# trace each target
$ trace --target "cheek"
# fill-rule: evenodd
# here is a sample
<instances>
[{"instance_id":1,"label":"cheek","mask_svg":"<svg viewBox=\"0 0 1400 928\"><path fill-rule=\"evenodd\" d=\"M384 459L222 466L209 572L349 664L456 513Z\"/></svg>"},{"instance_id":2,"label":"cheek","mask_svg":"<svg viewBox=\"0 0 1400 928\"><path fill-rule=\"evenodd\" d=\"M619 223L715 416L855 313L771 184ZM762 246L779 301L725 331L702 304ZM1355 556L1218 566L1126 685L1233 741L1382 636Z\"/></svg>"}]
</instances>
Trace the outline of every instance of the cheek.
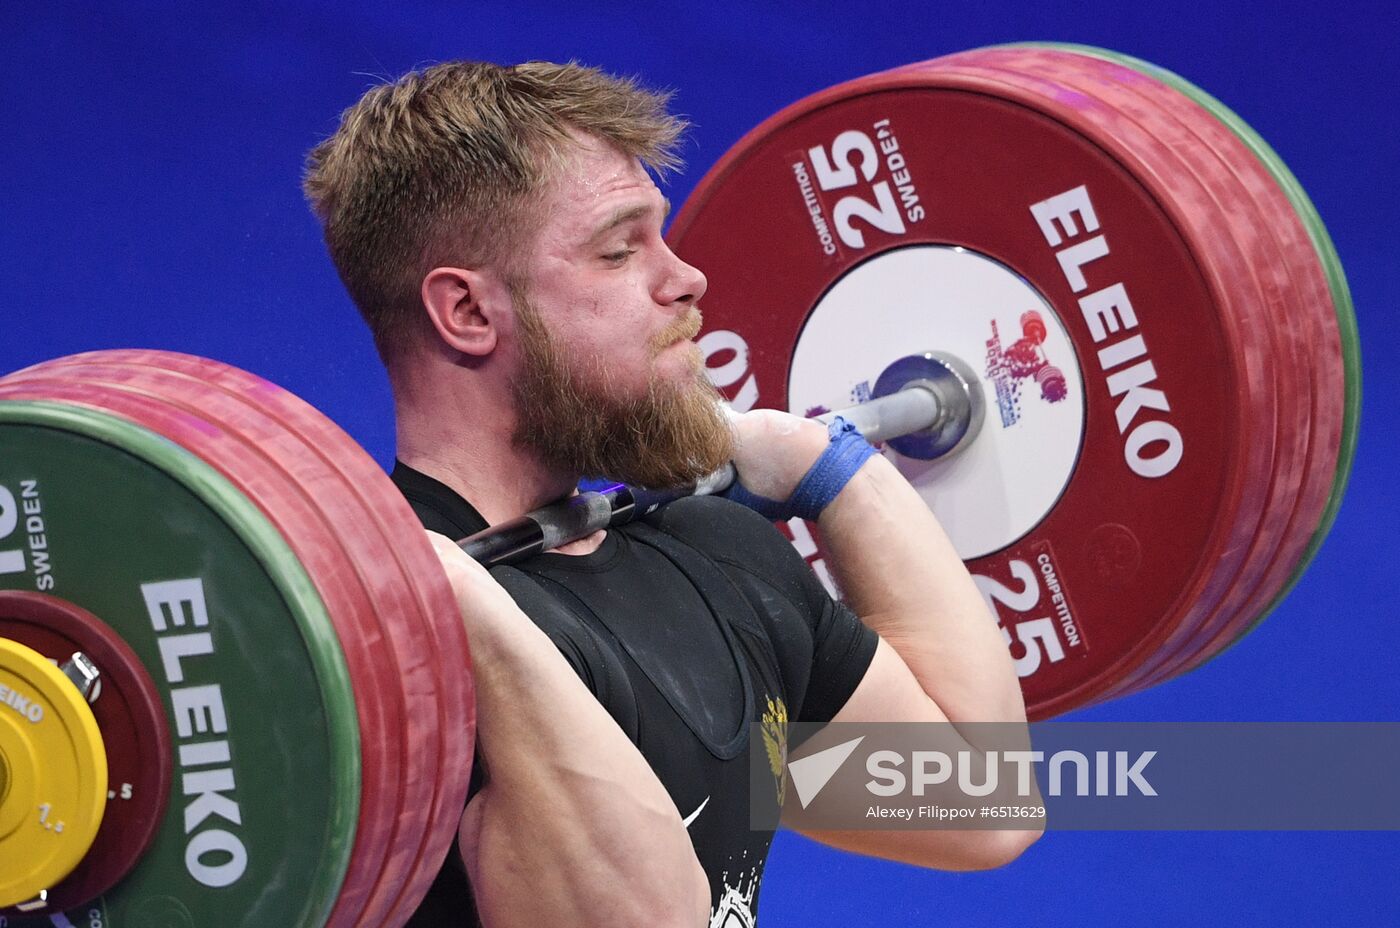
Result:
<instances>
[{"instance_id":1,"label":"cheek","mask_svg":"<svg viewBox=\"0 0 1400 928\"><path fill-rule=\"evenodd\" d=\"M669 357L658 358L651 346L651 338L665 321L656 319L654 310L639 300L633 286L581 287L568 294L566 311L559 314L555 334L571 358L606 372L609 380L624 388L644 388L661 361L667 369L679 366ZM563 294L551 294L563 302ZM667 354L682 355L678 350Z\"/></svg>"},{"instance_id":2,"label":"cheek","mask_svg":"<svg viewBox=\"0 0 1400 928\"><path fill-rule=\"evenodd\" d=\"M576 332L572 338L564 341L563 347L576 374L595 388L604 388L620 397L634 395L644 391L655 372L656 360L644 340L639 341L614 327L607 329L591 329Z\"/></svg>"}]
</instances>

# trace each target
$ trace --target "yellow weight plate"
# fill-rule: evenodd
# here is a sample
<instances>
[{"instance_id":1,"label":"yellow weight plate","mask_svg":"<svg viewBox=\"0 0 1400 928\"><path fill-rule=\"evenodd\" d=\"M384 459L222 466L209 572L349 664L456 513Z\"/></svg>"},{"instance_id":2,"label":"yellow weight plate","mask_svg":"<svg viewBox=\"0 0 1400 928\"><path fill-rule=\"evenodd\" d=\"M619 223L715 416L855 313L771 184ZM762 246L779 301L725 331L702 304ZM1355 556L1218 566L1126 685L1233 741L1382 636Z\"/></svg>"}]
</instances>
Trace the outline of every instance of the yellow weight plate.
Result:
<instances>
[{"instance_id":1,"label":"yellow weight plate","mask_svg":"<svg viewBox=\"0 0 1400 928\"><path fill-rule=\"evenodd\" d=\"M0 754L0 806L3 806L8 793L9 779L9 772L7 763L3 754Z\"/></svg>"},{"instance_id":2,"label":"yellow weight plate","mask_svg":"<svg viewBox=\"0 0 1400 928\"><path fill-rule=\"evenodd\" d=\"M95 837L106 805L107 776L106 753L97 723L80 690L40 653L9 639L0 639L0 767L5 768L6 790L0 797L0 908L28 901L64 878L83 859Z\"/></svg>"}]
</instances>

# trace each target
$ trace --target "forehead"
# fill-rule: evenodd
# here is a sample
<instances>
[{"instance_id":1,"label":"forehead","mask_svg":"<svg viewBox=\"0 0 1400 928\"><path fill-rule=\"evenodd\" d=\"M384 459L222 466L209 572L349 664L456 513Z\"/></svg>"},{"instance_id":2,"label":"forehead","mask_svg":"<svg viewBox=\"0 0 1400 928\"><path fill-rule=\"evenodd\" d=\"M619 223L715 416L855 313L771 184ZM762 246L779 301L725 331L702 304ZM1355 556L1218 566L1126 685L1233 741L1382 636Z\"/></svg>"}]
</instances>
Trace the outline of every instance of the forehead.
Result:
<instances>
[{"instance_id":1,"label":"forehead","mask_svg":"<svg viewBox=\"0 0 1400 928\"><path fill-rule=\"evenodd\" d=\"M637 159L626 154L611 144L589 136L576 136L576 142L566 149L559 168L544 189L541 204L543 208L543 238L572 239L586 238L620 210L642 207L661 209L663 198L654 181Z\"/></svg>"}]
</instances>

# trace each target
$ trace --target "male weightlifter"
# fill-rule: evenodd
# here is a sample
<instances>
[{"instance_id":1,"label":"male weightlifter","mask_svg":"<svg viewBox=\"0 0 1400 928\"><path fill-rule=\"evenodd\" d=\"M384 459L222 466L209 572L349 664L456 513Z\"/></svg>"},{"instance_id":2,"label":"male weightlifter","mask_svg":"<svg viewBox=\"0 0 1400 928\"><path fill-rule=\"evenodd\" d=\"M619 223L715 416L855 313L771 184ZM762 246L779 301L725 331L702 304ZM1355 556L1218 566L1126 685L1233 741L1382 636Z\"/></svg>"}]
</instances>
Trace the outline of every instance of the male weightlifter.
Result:
<instances>
[{"instance_id":1,"label":"male weightlifter","mask_svg":"<svg viewBox=\"0 0 1400 928\"><path fill-rule=\"evenodd\" d=\"M649 172L674 168L682 121L666 112L666 97L579 65L453 62L372 89L344 113L338 130L310 153L305 187L342 280L371 328L395 394L399 461L392 476L434 538L461 605L474 655L479 717L478 762L457 845L413 924L670 926L752 924L771 834L749 830L747 740L750 723L870 721L1026 722L1010 658L976 588L930 511L893 466L852 433L771 410L725 417L695 344L706 277L671 253L661 235L669 206ZM743 503L708 496L683 499L646 519L489 574L448 542L571 494L582 476L597 475L655 487L691 482L732 457ZM824 832L813 836L837 847L931 867L966 869L1000 866L1036 838L1034 830ZM847 603L836 603L769 520L795 514L818 520Z\"/></svg>"}]
</instances>

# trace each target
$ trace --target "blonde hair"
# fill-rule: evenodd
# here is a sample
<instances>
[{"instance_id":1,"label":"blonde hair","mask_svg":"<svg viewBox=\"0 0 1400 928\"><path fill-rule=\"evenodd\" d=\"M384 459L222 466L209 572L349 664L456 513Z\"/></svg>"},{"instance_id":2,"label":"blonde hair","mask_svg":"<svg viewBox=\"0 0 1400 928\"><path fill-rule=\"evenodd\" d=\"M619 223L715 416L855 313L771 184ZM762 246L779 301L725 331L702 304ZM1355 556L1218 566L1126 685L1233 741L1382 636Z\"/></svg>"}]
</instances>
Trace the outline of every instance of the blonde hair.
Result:
<instances>
[{"instance_id":1,"label":"blonde hair","mask_svg":"<svg viewBox=\"0 0 1400 928\"><path fill-rule=\"evenodd\" d=\"M510 253L531 238L539 220L529 208L573 143L570 129L600 137L659 173L680 167L676 147L687 123L665 110L671 95L643 89L636 82L573 63L532 62L506 67L484 62L456 61L409 73L392 83L373 87L343 113L337 131L309 152L302 189L322 224L327 248L345 286L369 326L386 364L410 343L410 333L424 323L419 290L423 276L434 267L455 264L475 266L499 260L508 271Z\"/></svg>"}]
</instances>

